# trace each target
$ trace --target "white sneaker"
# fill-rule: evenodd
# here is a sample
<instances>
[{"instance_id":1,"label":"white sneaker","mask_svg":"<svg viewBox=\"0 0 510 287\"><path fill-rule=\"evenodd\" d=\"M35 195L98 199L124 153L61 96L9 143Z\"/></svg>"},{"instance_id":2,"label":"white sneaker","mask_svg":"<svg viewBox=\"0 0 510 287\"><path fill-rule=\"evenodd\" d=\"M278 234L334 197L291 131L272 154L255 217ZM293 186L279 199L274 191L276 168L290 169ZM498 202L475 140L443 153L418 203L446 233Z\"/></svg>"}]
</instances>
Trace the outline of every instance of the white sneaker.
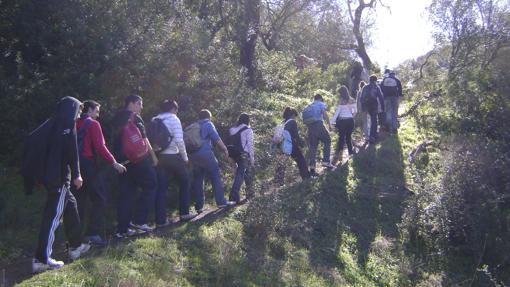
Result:
<instances>
[{"instance_id":1,"label":"white sneaker","mask_svg":"<svg viewBox=\"0 0 510 287\"><path fill-rule=\"evenodd\" d=\"M155 229L152 227L151 227L147 224L140 225L132 223L130 223L131 226L137 229L141 230L145 232L151 232Z\"/></svg>"},{"instance_id":2,"label":"white sneaker","mask_svg":"<svg viewBox=\"0 0 510 287\"><path fill-rule=\"evenodd\" d=\"M229 206L233 206L237 204L236 203L235 201L226 201L226 203L221 205L216 206L219 208L224 208Z\"/></svg>"},{"instance_id":3,"label":"white sneaker","mask_svg":"<svg viewBox=\"0 0 510 287\"><path fill-rule=\"evenodd\" d=\"M320 164L324 167L329 168L333 168L336 167L329 162L323 162Z\"/></svg>"},{"instance_id":4,"label":"white sneaker","mask_svg":"<svg viewBox=\"0 0 510 287\"><path fill-rule=\"evenodd\" d=\"M64 266L64 262L55 260L56 259L49 258L47 259L47 263L45 264L34 258L32 262L32 272L35 273L40 273L50 269L58 269Z\"/></svg>"},{"instance_id":5,"label":"white sneaker","mask_svg":"<svg viewBox=\"0 0 510 287\"><path fill-rule=\"evenodd\" d=\"M69 248L69 256L71 260L75 260L81 257L81 256L89 251L91 246L89 244L83 243L78 247L74 248Z\"/></svg>"},{"instance_id":6,"label":"white sneaker","mask_svg":"<svg viewBox=\"0 0 510 287\"><path fill-rule=\"evenodd\" d=\"M138 231L130 228L129 227L125 233L123 233L117 232L115 235L116 238L120 239L127 238L138 234L142 234L146 232L140 230Z\"/></svg>"},{"instance_id":7,"label":"white sneaker","mask_svg":"<svg viewBox=\"0 0 510 287\"><path fill-rule=\"evenodd\" d=\"M180 220L183 221L191 220L192 219L197 216L197 214L193 214L189 213L190 214L182 215L180 216Z\"/></svg>"}]
</instances>

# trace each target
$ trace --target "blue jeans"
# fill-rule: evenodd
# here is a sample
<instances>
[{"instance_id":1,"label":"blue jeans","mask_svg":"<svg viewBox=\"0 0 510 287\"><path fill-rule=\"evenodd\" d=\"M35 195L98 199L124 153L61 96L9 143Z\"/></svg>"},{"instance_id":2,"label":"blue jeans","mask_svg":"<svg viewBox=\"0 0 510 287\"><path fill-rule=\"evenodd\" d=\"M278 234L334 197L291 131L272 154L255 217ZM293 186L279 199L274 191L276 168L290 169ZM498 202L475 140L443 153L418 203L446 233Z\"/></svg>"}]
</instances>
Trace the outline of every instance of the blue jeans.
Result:
<instances>
[{"instance_id":1,"label":"blue jeans","mask_svg":"<svg viewBox=\"0 0 510 287\"><path fill-rule=\"evenodd\" d=\"M141 225L147 223L148 216L150 209L154 203L154 198L157 187L157 179L155 170L149 157L137 163L131 163L126 166L127 172L119 175L119 188L117 216L118 225L117 232L121 233L125 233L129 226L130 221L133 220L133 223ZM136 199L136 207L135 205L135 199L138 187L142 188ZM135 212L132 211L134 206Z\"/></svg>"},{"instance_id":2,"label":"blue jeans","mask_svg":"<svg viewBox=\"0 0 510 287\"><path fill-rule=\"evenodd\" d=\"M159 158L159 164L157 169L158 183L158 187L156 195L155 210L156 224L163 224L167 221L166 202L166 195L168 191L170 177L174 177L179 183L179 215L185 215L189 214L190 196L190 176L185 163L182 159L180 154L162 154Z\"/></svg>"},{"instance_id":3,"label":"blue jeans","mask_svg":"<svg viewBox=\"0 0 510 287\"><path fill-rule=\"evenodd\" d=\"M387 126L390 130L390 131L394 131L398 129L398 114L399 98L396 96L392 96L390 97L385 97L386 122Z\"/></svg>"},{"instance_id":4,"label":"blue jeans","mask_svg":"<svg viewBox=\"0 0 510 287\"><path fill-rule=\"evenodd\" d=\"M205 199L204 190L204 180L206 176L211 182L217 206L227 204L224 195L224 187L221 178L219 165L212 151L207 151L203 152L199 152L190 156L193 167L193 171L192 192L195 198L195 207L197 211L203 208Z\"/></svg>"},{"instance_id":5,"label":"blue jeans","mask_svg":"<svg viewBox=\"0 0 510 287\"><path fill-rule=\"evenodd\" d=\"M229 198L229 200L238 202L240 200L240 196L239 192L244 179L246 186L246 197L249 198L253 196L253 181L251 165L250 161L249 154L243 153L240 158L236 160L237 167L234 180Z\"/></svg>"}]
</instances>

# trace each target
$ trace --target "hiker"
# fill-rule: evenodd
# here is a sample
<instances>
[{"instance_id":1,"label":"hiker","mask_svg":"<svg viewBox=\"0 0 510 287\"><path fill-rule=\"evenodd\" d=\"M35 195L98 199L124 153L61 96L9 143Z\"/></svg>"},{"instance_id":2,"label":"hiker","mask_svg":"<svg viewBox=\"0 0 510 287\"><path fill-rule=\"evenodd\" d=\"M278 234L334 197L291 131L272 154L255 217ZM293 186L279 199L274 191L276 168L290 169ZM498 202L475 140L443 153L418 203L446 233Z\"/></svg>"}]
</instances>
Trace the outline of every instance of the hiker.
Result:
<instances>
[{"instance_id":1,"label":"hiker","mask_svg":"<svg viewBox=\"0 0 510 287\"><path fill-rule=\"evenodd\" d=\"M158 182L158 186L155 205L156 227L163 227L171 223L167 218L166 203L166 194L168 190L170 177L174 177L177 181L179 186L179 212L180 220L189 220L197 216L190 213L190 192L191 176L188 169L189 161L184 141L181 122L177 115L179 107L177 102L172 100L166 100L161 104L162 111L152 120L160 119L169 133L170 137L166 147L159 152L159 161L157 170Z\"/></svg>"},{"instance_id":2,"label":"hiker","mask_svg":"<svg viewBox=\"0 0 510 287\"><path fill-rule=\"evenodd\" d=\"M273 142L284 154L293 158L297 165L300 175L303 180L310 178L310 173L304 156L302 150L304 146L304 142L299 135L299 131L296 119L298 115L297 111L294 108L286 107L283 113L283 120L280 127L284 127L281 132L283 134L274 137L282 137L278 141L273 138ZM287 161L285 157L285 160L278 160L275 176L275 182L280 185L284 185L285 172Z\"/></svg>"},{"instance_id":3,"label":"hiker","mask_svg":"<svg viewBox=\"0 0 510 287\"><path fill-rule=\"evenodd\" d=\"M185 141L191 131L192 126L197 127L199 131L200 143L196 151L190 152L190 158L192 165L193 174L192 187L193 193L195 197L195 208L197 213L201 213L205 210L204 205L205 198L204 191L204 178L207 177L211 182L217 207L222 208L229 206L235 205L235 202L227 201L224 196L224 187L221 178L220 169L216 158L212 149L212 141L218 145L227 159L228 157L228 150L219 135L214 125L211 120L212 116L211 111L204 109L199 112L199 121L186 128L185 133Z\"/></svg>"},{"instance_id":4,"label":"hiker","mask_svg":"<svg viewBox=\"0 0 510 287\"><path fill-rule=\"evenodd\" d=\"M366 82L362 81L361 81L359 85L358 96L357 94L356 101L356 105L357 111L359 116L357 117L362 120L361 121L362 128L364 140L367 141L369 140L370 136L369 115L366 110L362 107L361 98L361 94L363 89L366 85Z\"/></svg>"},{"instance_id":5,"label":"hiker","mask_svg":"<svg viewBox=\"0 0 510 287\"><path fill-rule=\"evenodd\" d=\"M80 172L75 123L79 114L81 103L73 97L64 97L58 102L55 114L47 120L40 126L29 134L25 143L21 173L24 178L25 193L31 194L36 183L41 183L47 189L47 197L38 238L37 248L32 263L32 272L37 273L52 269L59 269L65 264L52 258L53 245L56 231L63 216L65 233L69 243L68 255L72 261L78 258L90 250L90 245L82 243L80 220L76 200L70 189L71 183L78 189L82 186L83 182Z\"/></svg>"},{"instance_id":6,"label":"hiker","mask_svg":"<svg viewBox=\"0 0 510 287\"><path fill-rule=\"evenodd\" d=\"M240 188L244 180L246 187L246 200L250 199L254 196L253 185L254 150L254 140L253 131L250 125L250 119L249 115L242 112L238 119L237 125L229 129L229 145L227 145L230 157L233 158L237 166L234 179L229 197L229 200L238 203L240 202L240 193L239 195Z\"/></svg>"},{"instance_id":7,"label":"hiker","mask_svg":"<svg viewBox=\"0 0 510 287\"><path fill-rule=\"evenodd\" d=\"M323 153L322 166L329 168L335 167L330 162L330 155L331 139L329 133L331 127L327 113L327 105L324 103L323 98L319 93L314 96L314 101L303 110L303 122L307 125L308 129L309 151L310 155L309 162L311 176L312 175L316 176L316 155L319 142L323 142ZM324 125L323 120L328 124L329 129Z\"/></svg>"},{"instance_id":8,"label":"hiker","mask_svg":"<svg viewBox=\"0 0 510 287\"><path fill-rule=\"evenodd\" d=\"M154 203L154 198L157 187L157 179L155 169L158 161L154 152L147 138L144 122L140 116L143 105L142 98L138 95L130 95L125 98L125 102L124 109L118 112L114 117L112 121L113 141L113 149L115 157L121 162L125 163L127 171L119 175L119 188L117 214L117 230L115 236L118 238L124 238L137 234L149 232L154 229L147 224L148 214L150 209ZM138 186L143 190L136 195ZM134 202L136 202L136 206L132 207Z\"/></svg>"},{"instance_id":9,"label":"hiker","mask_svg":"<svg viewBox=\"0 0 510 287\"><path fill-rule=\"evenodd\" d=\"M401 83L399 79L395 77L395 71L389 71L388 76L384 77L380 84L384 97L384 104L386 112L386 116L385 121L387 126L390 133L396 133L399 127L398 120L398 114L399 98L403 96Z\"/></svg>"},{"instance_id":10,"label":"hiker","mask_svg":"<svg viewBox=\"0 0 510 287\"><path fill-rule=\"evenodd\" d=\"M377 75L372 75L369 79L369 84L363 88L360 101L361 101L362 110L366 110L370 117L370 134L369 143L375 143L378 135L377 130L378 120L377 122L378 113L384 110L384 101L382 93L377 83Z\"/></svg>"},{"instance_id":11,"label":"hiker","mask_svg":"<svg viewBox=\"0 0 510 287\"><path fill-rule=\"evenodd\" d=\"M334 115L331 120L330 124L335 126L338 132L339 137L336 148L333 158L333 165L337 165L336 164L342 155L344 144L346 144L348 149L349 156L354 155L354 150L352 144L351 136L354 129L354 121L353 117L357 112L355 100L350 97L348 89L346 86L342 85L339 89L339 95L338 104Z\"/></svg>"},{"instance_id":12,"label":"hiker","mask_svg":"<svg viewBox=\"0 0 510 287\"><path fill-rule=\"evenodd\" d=\"M92 244L103 246L107 244L101 233L104 229L104 215L107 197L103 175L97 162L97 157L100 156L108 165L113 167L119 174L125 172L126 168L121 164L117 162L106 146L101 126L97 119L100 113L100 104L91 100L83 101L83 110L81 115L76 124L81 174L84 180L84 185L75 193L82 225L82 231L86 232L84 240ZM88 225L85 229L85 218L88 214ZM90 206L87 207L90 200Z\"/></svg>"}]
</instances>

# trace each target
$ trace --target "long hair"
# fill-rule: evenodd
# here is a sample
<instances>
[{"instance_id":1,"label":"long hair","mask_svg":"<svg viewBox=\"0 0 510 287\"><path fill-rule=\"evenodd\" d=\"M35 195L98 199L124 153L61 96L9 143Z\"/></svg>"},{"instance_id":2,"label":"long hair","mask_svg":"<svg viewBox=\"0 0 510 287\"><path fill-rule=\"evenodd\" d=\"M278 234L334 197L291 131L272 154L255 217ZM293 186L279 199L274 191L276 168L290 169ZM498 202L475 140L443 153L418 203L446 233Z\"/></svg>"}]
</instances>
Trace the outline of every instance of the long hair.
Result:
<instances>
[{"instance_id":1,"label":"long hair","mask_svg":"<svg viewBox=\"0 0 510 287\"><path fill-rule=\"evenodd\" d=\"M337 102L341 105L346 105L353 101L351 97L348 89L346 86L342 85L339 89L339 102Z\"/></svg>"}]
</instances>

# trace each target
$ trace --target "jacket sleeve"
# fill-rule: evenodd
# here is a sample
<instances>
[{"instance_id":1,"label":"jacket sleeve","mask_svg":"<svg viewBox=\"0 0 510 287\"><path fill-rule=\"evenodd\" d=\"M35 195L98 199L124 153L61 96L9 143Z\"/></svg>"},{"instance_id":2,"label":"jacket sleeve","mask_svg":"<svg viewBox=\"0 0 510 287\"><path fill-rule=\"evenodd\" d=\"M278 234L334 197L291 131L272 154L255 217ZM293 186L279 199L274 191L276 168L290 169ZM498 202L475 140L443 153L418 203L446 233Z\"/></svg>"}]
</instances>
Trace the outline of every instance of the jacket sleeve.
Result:
<instances>
[{"instance_id":1,"label":"jacket sleeve","mask_svg":"<svg viewBox=\"0 0 510 287\"><path fill-rule=\"evenodd\" d=\"M79 154L77 142L77 136L75 131L74 130L67 138L69 139L65 142L68 146L67 150L68 152L67 156L69 165L70 166L72 179L77 179L75 178L81 177L79 162Z\"/></svg>"},{"instance_id":2,"label":"jacket sleeve","mask_svg":"<svg viewBox=\"0 0 510 287\"><path fill-rule=\"evenodd\" d=\"M380 87L376 87L378 88L378 96L381 106L382 111L384 112L385 110L384 101L384 97Z\"/></svg>"},{"instance_id":3,"label":"jacket sleeve","mask_svg":"<svg viewBox=\"0 0 510 287\"><path fill-rule=\"evenodd\" d=\"M99 123L94 121L91 124L88 131L91 133L92 141L93 146L95 151L109 163L111 164L114 162L114 158L106 146L104 136L101 127Z\"/></svg>"},{"instance_id":4,"label":"jacket sleeve","mask_svg":"<svg viewBox=\"0 0 510 287\"><path fill-rule=\"evenodd\" d=\"M397 83L397 87L398 91L397 92L397 96L401 97L403 96L403 92L402 87L400 80L396 79Z\"/></svg>"},{"instance_id":5,"label":"jacket sleeve","mask_svg":"<svg viewBox=\"0 0 510 287\"><path fill-rule=\"evenodd\" d=\"M184 161L188 161L188 157L187 154L183 137L183 132L182 125L179 119L176 116L175 120L175 124L173 126L172 124L172 129L171 134L173 135L173 139L178 149L179 153Z\"/></svg>"},{"instance_id":6,"label":"jacket sleeve","mask_svg":"<svg viewBox=\"0 0 510 287\"><path fill-rule=\"evenodd\" d=\"M254 163L254 134L252 129L250 128L246 130L246 143L245 147L250 157L251 162Z\"/></svg>"},{"instance_id":7,"label":"jacket sleeve","mask_svg":"<svg viewBox=\"0 0 510 287\"><path fill-rule=\"evenodd\" d=\"M335 125L336 124L336 120L340 112L340 108L337 106L335 113L331 119L330 122L331 125Z\"/></svg>"}]
</instances>

